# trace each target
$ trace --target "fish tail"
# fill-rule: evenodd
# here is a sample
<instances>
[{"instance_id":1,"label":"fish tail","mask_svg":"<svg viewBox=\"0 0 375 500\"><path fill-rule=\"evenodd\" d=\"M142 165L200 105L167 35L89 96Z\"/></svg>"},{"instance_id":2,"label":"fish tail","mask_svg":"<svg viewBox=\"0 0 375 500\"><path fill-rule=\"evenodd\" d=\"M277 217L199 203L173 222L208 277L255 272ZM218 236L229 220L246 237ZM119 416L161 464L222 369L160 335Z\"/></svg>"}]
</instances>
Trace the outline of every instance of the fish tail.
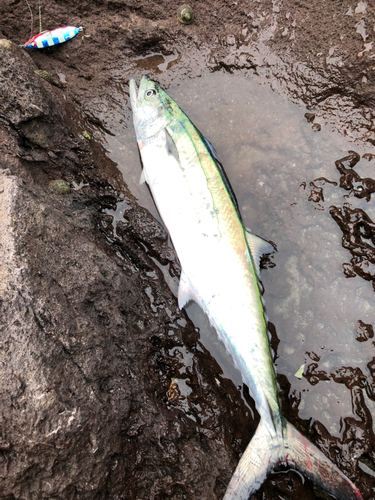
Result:
<instances>
[{"instance_id":1,"label":"fish tail","mask_svg":"<svg viewBox=\"0 0 375 500\"><path fill-rule=\"evenodd\" d=\"M267 474L276 466L281 463L285 463L301 472L324 490L339 500L363 500L360 491L338 468L332 461L290 424L284 420L284 438L271 437L265 424L260 423L252 439L241 458L228 486L223 500L248 500L254 492L258 490L266 478Z\"/></svg>"},{"instance_id":2,"label":"fish tail","mask_svg":"<svg viewBox=\"0 0 375 500\"><path fill-rule=\"evenodd\" d=\"M225 494L222 500L248 500L253 493L258 490L275 464L272 449L270 446L270 436L266 426L261 420L253 437L247 447L240 460L228 486Z\"/></svg>"},{"instance_id":3,"label":"fish tail","mask_svg":"<svg viewBox=\"0 0 375 500\"><path fill-rule=\"evenodd\" d=\"M340 469L314 445L289 423L287 422L286 430L284 438L286 450L286 462L291 466L302 472L305 476L330 494L341 500L363 500L360 491Z\"/></svg>"}]
</instances>

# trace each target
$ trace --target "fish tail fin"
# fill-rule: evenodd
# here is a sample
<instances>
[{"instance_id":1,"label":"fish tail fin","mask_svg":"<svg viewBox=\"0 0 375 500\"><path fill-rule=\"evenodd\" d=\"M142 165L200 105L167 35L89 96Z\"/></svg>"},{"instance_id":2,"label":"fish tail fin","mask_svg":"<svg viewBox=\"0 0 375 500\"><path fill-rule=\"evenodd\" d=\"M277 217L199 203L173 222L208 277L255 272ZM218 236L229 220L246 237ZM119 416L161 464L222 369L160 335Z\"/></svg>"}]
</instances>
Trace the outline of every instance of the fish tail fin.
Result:
<instances>
[{"instance_id":1,"label":"fish tail fin","mask_svg":"<svg viewBox=\"0 0 375 500\"><path fill-rule=\"evenodd\" d=\"M255 434L244 452L228 486L223 500L248 500L253 493L258 490L266 478L267 474L278 464L285 463L301 472L324 490L340 500L362 500L361 494L357 487L339 470L337 466L314 445L290 424L284 420L284 438L276 436L272 438L265 424L260 423Z\"/></svg>"},{"instance_id":2,"label":"fish tail fin","mask_svg":"<svg viewBox=\"0 0 375 500\"><path fill-rule=\"evenodd\" d=\"M297 430L290 423L286 422L286 431L284 437L286 452L286 460L287 464L295 468L304 474L308 478L327 492L340 500L363 500L360 491L340 469L314 445Z\"/></svg>"},{"instance_id":3,"label":"fish tail fin","mask_svg":"<svg viewBox=\"0 0 375 500\"><path fill-rule=\"evenodd\" d=\"M273 454L270 445L270 435L265 425L261 420L253 437L247 447L240 460L228 486L225 494L222 500L248 500L253 493L258 490L275 464L273 458Z\"/></svg>"}]
</instances>

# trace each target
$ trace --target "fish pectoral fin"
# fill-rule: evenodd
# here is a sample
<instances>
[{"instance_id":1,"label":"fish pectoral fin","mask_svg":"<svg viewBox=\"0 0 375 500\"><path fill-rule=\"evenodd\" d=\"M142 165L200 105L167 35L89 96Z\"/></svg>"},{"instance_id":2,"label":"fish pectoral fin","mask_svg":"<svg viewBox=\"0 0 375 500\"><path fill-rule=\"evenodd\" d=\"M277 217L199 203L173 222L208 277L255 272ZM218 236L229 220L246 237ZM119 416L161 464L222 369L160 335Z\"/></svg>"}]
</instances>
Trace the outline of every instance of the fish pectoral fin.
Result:
<instances>
[{"instance_id":1,"label":"fish pectoral fin","mask_svg":"<svg viewBox=\"0 0 375 500\"><path fill-rule=\"evenodd\" d=\"M139 183L141 185L145 183L146 182L146 178L144 169L142 169L142 171Z\"/></svg>"},{"instance_id":2,"label":"fish pectoral fin","mask_svg":"<svg viewBox=\"0 0 375 500\"><path fill-rule=\"evenodd\" d=\"M188 278L185 274L183 270L182 270L179 284L178 295L178 304L180 309L181 309L190 301L195 299L190 282Z\"/></svg>"},{"instance_id":3,"label":"fish pectoral fin","mask_svg":"<svg viewBox=\"0 0 375 500\"><path fill-rule=\"evenodd\" d=\"M168 154L168 155L172 156L180 165L180 158L177 147L174 140L166 128L165 130L166 147Z\"/></svg>"},{"instance_id":4,"label":"fish pectoral fin","mask_svg":"<svg viewBox=\"0 0 375 500\"><path fill-rule=\"evenodd\" d=\"M246 228L246 236L249 248L254 261L255 267L259 276L260 270L260 261L263 255L273 254L271 253L277 252L275 245L264 239L250 232L250 230Z\"/></svg>"}]
</instances>

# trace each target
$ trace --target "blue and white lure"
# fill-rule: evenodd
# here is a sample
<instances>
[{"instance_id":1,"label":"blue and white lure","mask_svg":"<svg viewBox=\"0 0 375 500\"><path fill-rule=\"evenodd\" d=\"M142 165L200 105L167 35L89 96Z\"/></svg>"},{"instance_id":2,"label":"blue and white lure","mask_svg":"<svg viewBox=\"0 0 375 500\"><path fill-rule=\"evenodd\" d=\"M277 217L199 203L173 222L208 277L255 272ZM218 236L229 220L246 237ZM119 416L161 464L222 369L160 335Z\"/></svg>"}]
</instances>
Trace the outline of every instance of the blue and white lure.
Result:
<instances>
[{"instance_id":1,"label":"blue and white lure","mask_svg":"<svg viewBox=\"0 0 375 500\"><path fill-rule=\"evenodd\" d=\"M65 42L75 37L78 33L83 31L83 27L65 26L49 31L45 31L41 32L26 42L23 46L25 48L37 49L49 47Z\"/></svg>"}]
</instances>

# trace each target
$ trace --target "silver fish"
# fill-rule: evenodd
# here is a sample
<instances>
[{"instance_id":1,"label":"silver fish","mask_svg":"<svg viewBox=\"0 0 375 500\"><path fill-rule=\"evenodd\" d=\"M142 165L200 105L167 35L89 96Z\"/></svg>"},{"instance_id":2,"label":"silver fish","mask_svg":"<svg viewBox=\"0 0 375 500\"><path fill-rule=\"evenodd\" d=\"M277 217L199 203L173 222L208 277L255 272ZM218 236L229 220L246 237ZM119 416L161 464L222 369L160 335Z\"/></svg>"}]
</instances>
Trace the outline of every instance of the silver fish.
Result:
<instances>
[{"instance_id":1,"label":"silver fish","mask_svg":"<svg viewBox=\"0 0 375 500\"><path fill-rule=\"evenodd\" d=\"M138 91L134 80L130 80L130 95L135 130L143 164L141 182L147 181L161 216L169 232L182 267L178 296L179 307L183 308L191 300L195 301L207 315L237 366L254 399L261 419L256 432L245 451L228 486L224 499L247 500L261 485L270 471L278 464L286 464L299 470L321 487L341 500L362 499L359 490L333 463L282 416L279 405L274 368L271 355L263 302L259 282L259 262L261 255L276 251L271 244L247 231L243 224L235 199L213 147L202 135L179 107L158 85L145 75L142 79Z\"/></svg>"}]
</instances>

